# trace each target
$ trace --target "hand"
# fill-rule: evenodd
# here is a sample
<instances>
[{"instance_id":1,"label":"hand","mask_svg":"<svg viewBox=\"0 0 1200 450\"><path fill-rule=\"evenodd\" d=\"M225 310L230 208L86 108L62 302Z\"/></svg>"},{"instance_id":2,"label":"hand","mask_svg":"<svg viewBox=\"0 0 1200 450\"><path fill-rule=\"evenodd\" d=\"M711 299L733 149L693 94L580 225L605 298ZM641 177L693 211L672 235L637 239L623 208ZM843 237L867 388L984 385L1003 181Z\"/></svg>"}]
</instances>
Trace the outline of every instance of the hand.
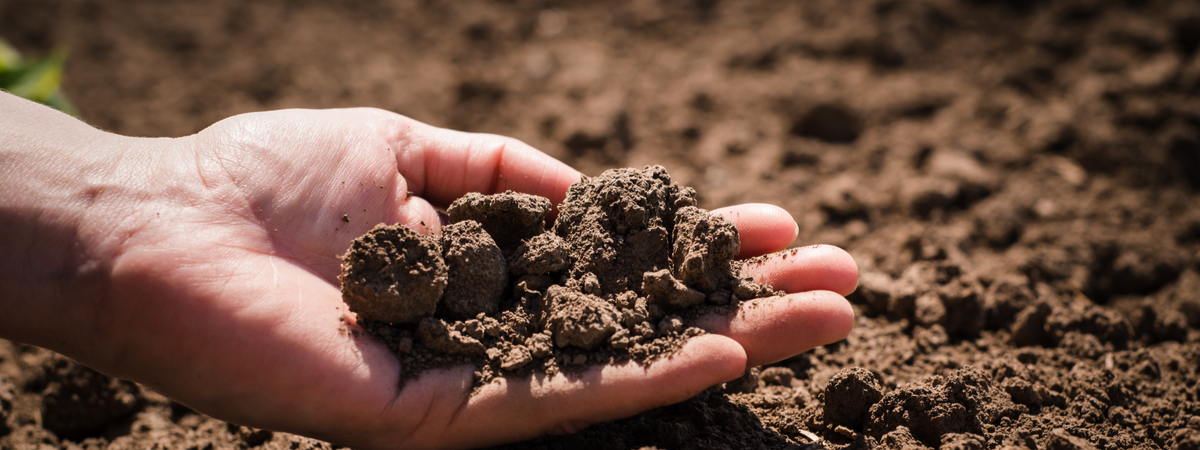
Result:
<instances>
[{"instance_id":1,"label":"hand","mask_svg":"<svg viewBox=\"0 0 1200 450\"><path fill-rule=\"evenodd\" d=\"M747 268L748 273L796 295L766 300L732 318L706 318L700 322L717 333L691 339L678 355L645 368L632 364L591 369L582 376L502 380L469 397L473 369L462 367L430 372L396 392L400 365L383 345L344 326L347 315L337 285L339 257L354 239L378 223L403 223L417 230L436 231L439 222L432 204L444 205L464 193L514 190L546 196L557 205L579 173L512 138L445 131L378 109L320 111L294 110L236 116L185 139L144 141L106 136L103 163L148 165L136 172L111 167L98 203L77 219L79 241L90 245L87 280L100 279L90 296L39 303L19 294L7 300L28 324L0 320L0 333L60 351L108 374L141 382L197 410L236 423L297 433L359 448L466 447L565 431L686 399L709 386L738 377L745 368L783 358L846 336L853 314L842 296L855 287L856 267L846 253L830 247L809 248L790 258ZM783 248L795 237L795 223L777 207L749 205L719 210L738 225L746 257ZM49 317L68 330L37 327ZM57 316L43 311L44 305L62 313Z\"/></svg>"}]
</instances>

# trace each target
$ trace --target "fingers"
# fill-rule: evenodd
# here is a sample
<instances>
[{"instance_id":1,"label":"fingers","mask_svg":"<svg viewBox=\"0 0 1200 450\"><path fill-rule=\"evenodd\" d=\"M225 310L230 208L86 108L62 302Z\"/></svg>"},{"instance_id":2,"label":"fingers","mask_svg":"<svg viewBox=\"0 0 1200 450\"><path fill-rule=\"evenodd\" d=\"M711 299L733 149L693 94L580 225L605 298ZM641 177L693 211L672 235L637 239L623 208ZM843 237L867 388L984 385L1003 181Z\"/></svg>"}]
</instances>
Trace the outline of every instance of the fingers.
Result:
<instances>
[{"instance_id":1,"label":"fingers","mask_svg":"<svg viewBox=\"0 0 1200 450\"><path fill-rule=\"evenodd\" d=\"M678 353L645 367L632 363L594 368L580 374L570 375L560 373L552 377L535 376L530 379L502 379L483 387L452 417L438 417L449 421L444 431L431 435L415 436L418 447L432 443L447 447L470 447L529 438L546 433L572 432L596 422L626 417L648 409L685 400L710 386L736 378L744 371L745 355L738 344L727 338L715 335L704 335L690 339ZM403 393L399 401L403 402L407 393Z\"/></svg>"},{"instance_id":2,"label":"fingers","mask_svg":"<svg viewBox=\"0 0 1200 450\"><path fill-rule=\"evenodd\" d=\"M853 324L854 315L849 303L841 295L828 291L810 291L778 297L758 299L742 304L737 314L731 317L717 315L707 316L697 319L692 325L729 337L742 346L746 353L747 368L779 361L819 346L845 339Z\"/></svg>"},{"instance_id":3,"label":"fingers","mask_svg":"<svg viewBox=\"0 0 1200 450\"><path fill-rule=\"evenodd\" d=\"M749 367L779 361L816 347L841 340L848 334L853 324L853 310L843 297L855 289L857 282L857 266L850 255L837 247L820 245L801 248L748 261L742 268L742 275L791 294L785 296L759 299L741 305L736 316L708 316L698 319L693 325L732 338L745 348Z\"/></svg>"},{"instance_id":4,"label":"fingers","mask_svg":"<svg viewBox=\"0 0 1200 450\"><path fill-rule=\"evenodd\" d=\"M436 208L423 198L413 195L399 202L392 215L387 218L387 223L400 223L421 234L428 235L440 233L441 225L441 218Z\"/></svg>"},{"instance_id":5,"label":"fingers","mask_svg":"<svg viewBox=\"0 0 1200 450\"><path fill-rule=\"evenodd\" d=\"M842 295L848 295L856 289L858 272L856 263L848 253L837 247L825 245L815 245L796 249L778 254L746 261L742 268L741 275L753 277L757 282L770 285L776 289L791 293L818 290L832 291Z\"/></svg>"},{"instance_id":6,"label":"fingers","mask_svg":"<svg viewBox=\"0 0 1200 450\"><path fill-rule=\"evenodd\" d=\"M798 233L798 225L787 211L777 206L766 204L744 204L712 210L712 214L720 215L735 225L738 230L741 245L741 249L737 259L743 259L777 251L785 248L794 241Z\"/></svg>"},{"instance_id":7,"label":"fingers","mask_svg":"<svg viewBox=\"0 0 1200 450\"><path fill-rule=\"evenodd\" d=\"M459 132L435 127L393 114L396 126L390 131L399 171L409 182L409 190L428 199L435 205L444 206L468 192L496 193L511 190L544 196L556 205L562 202L570 185L580 180L580 173L561 162L515 139L494 135Z\"/></svg>"}]
</instances>

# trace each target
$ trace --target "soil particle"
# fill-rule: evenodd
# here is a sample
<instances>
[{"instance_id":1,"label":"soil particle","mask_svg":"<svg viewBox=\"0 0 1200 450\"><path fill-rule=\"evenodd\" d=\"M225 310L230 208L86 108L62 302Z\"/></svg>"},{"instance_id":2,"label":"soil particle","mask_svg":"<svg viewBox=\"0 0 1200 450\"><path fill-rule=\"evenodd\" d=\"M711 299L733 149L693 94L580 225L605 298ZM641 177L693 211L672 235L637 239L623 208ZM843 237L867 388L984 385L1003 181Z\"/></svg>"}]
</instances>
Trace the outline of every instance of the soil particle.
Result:
<instances>
[{"instance_id":1,"label":"soil particle","mask_svg":"<svg viewBox=\"0 0 1200 450\"><path fill-rule=\"evenodd\" d=\"M674 274L689 286L707 294L726 284L731 272L730 263L740 250L739 236L735 226L720 216L710 214L704 210L691 206L678 209L674 221L672 257Z\"/></svg>"},{"instance_id":2,"label":"soil particle","mask_svg":"<svg viewBox=\"0 0 1200 450\"><path fill-rule=\"evenodd\" d=\"M725 392L730 393L752 393L757 390L760 384L760 379L761 369L758 367L753 367L744 372L742 376L734 380L727 382L723 385Z\"/></svg>"},{"instance_id":3,"label":"soil particle","mask_svg":"<svg viewBox=\"0 0 1200 450\"><path fill-rule=\"evenodd\" d=\"M791 368L775 366L762 369L759 375L759 379L763 381L767 385L791 387L795 376Z\"/></svg>"},{"instance_id":4,"label":"soil particle","mask_svg":"<svg viewBox=\"0 0 1200 450\"><path fill-rule=\"evenodd\" d=\"M865 312L873 316L887 313L891 304L892 293L896 290L894 286L895 282L892 277L882 272L866 268L860 270L857 289L847 297L853 302L861 305L865 308Z\"/></svg>"},{"instance_id":5,"label":"soil particle","mask_svg":"<svg viewBox=\"0 0 1200 450\"><path fill-rule=\"evenodd\" d=\"M1200 450L1200 427L1193 427L1191 428L1178 430L1172 440L1172 448L1178 450Z\"/></svg>"},{"instance_id":6,"label":"soil particle","mask_svg":"<svg viewBox=\"0 0 1200 450\"><path fill-rule=\"evenodd\" d=\"M770 286L754 282L751 278L742 278L733 280L731 285L733 298L740 300L748 300L778 295L782 295L782 291L776 291ZM714 291L719 293L720 291Z\"/></svg>"},{"instance_id":7,"label":"soil particle","mask_svg":"<svg viewBox=\"0 0 1200 450\"><path fill-rule=\"evenodd\" d=\"M704 293L689 287L672 275L668 269L664 269L654 272L644 272L642 289L647 296L648 303L663 308L670 309L685 308L702 303L707 298Z\"/></svg>"},{"instance_id":8,"label":"soil particle","mask_svg":"<svg viewBox=\"0 0 1200 450\"><path fill-rule=\"evenodd\" d=\"M984 306L984 289L973 275L965 271L961 265L945 261L921 261L910 266L891 288L893 292L889 293L887 310L893 317L910 320L924 327L939 325L952 335L968 337L977 335L983 329L986 317Z\"/></svg>"},{"instance_id":9,"label":"soil particle","mask_svg":"<svg viewBox=\"0 0 1200 450\"><path fill-rule=\"evenodd\" d=\"M547 295L551 310L547 326L551 332L555 343L560 348L572 346L587 350L591 350L611 336L618 330L621 315L614 306L602 299L589 294L574 292L560 286L553 286L548 290Z\"/></svg>"},{"instance_id":10,"label":"soil particle","mask_svg":"<svg viewBox=\"0 0 1200 450\"><path fill-rule=\"evenodd\" d=\"M1052 311L1050 306L1044 303L1028 306L1017 314L1011 329L1011 337L1013 345L1020 346L1042 345L1046 346L1052 345L1052 337L1046 329L1046 320Z\"/></svg>"},{"instance_id":11,"label":"soil particle","mask_svg":"<svg viewBox=\"0 0 1200 450\"><path fill-rule=\"evenodd\" d=\"M519 276L528 274L535 275L545 275L559 272L567 268L570 261L566 244L558 235L547 233L543 233L529 239L516 249L509 261L509 271L512 276Z\"/></svg>"},{"instance_id":12,"label":"soil particle","mask_svg":"<svg viewBox=\"0 0 1200 450\"><path fill-rule=\"evenodd\" d=\"M1042 446L1047 450L1094 450L1097 448L1087 440L1070 434L1062 428L1057 428L1050 431L1042 440Z\"/></svg>"},{"instance_id":13,"label":"soil particle","mask_svg":"<svg viewBox=\"0 0 1200 450\"><path fill-rule=\"evenodd\" d=\"M479 223L472 220L467 220L448 225L442 228L441 241L443 256L448 272L448 283L442 295L441 306L448 310L448 316L458 319L469 319L481 314L490 315L498 310L501 296L506 287L508 280L504 256L500 249Z\"/></svg>"},{"instance_id":14,"label":"soil particle","mask_svg":"<svg viewBox=\"0 0 1200 450\"><path fill-rule=\"evenodd\" d=\"M242 426L238 426L237 437L245 443L245 445L251 448L260 446L271 439L274 435L273 431Z\"/></svg>"},{"instance_id":15,"label":"soil particle","mask_svg":"<svg viewBox=\"0 0 1200 450\"><path fill-rule=\"evenodd\" d=\"M1060 341L1067 338L1071 333L1077 333L1092 336L1104 344L1116 349L1125 349L1132 335L1133 330L1126 318L1117 312L1109 308L1103 308L1092 305L1083 305L1073 304L1068 307L1058 309L1047 318L1045 327L1053 337Z\"/></svg>"},{"instance_id":16,"label":"soil particle","mask_svg":"<svg viewBox=\"0 0 1200 450\"><path fill-rule=\"evenodd\" d=\"M551 343L552 343L550 335L541 333L527 337L526 343L527 347L530 351L531 356L539 358L543 358L551 355L552 350Z\"/></svg>"},{"instance_id":17,"label":"soil particle","mask_svg":"<svg viewBox=\"0 0 1200 450\"><path fill-rule=\"evenodd\" d=\"M140 401L140 389L133 383L108 377L63 356L53 355L42 363L38 374L23 387L27 391L36 392L40 398L37 415L40 419L40 424L56 436L67 439L78 440L99 434L107 425L134 412Z\"/></svg>"},{"instance_id":18,"label":"soil particle","mask_svg":"<svg viewBox=\"0 0 1200 450\"><path fill-rule=\"evenodd\" d=\"M514 346L508 353L504 355L501 365L502 369L510 371L519 369L533 360L533 356L527 348L522 346Z\"/></svg>"},{"instance_id":19,"label":"soil particle","mask_svg":"<svg viewBox=\"0 0 1200 450\"><path fill-rule=\"evenodd\" d=\"M894 450L924 450L929 448L915 438L906 426L900 425L880 438L879 442L881 449Z\"/></svg>"},{"instance_id":20,"label":"soil particle","mask_svg":"<svg viewBox=\"0 0 1200 450\"><path fill-rule=\"evenodd\" d=\"M545 219L552 206L548 199L532 195L508 191L500 194L490 195L470 193L452 203L447 212L451 223L472 220L480 223L500 248L506 252L516 249L524 241L545 232Z\"/></svg>"},{"instance_id":21,"label":"soil particle","mask_svg":"<svg viewBox=\"0 0 1200 450\"><path fill-rule=\"evenodd\" d=\"M845 426L853 430L862 430L862 424L869 411L883 396L882 388L876 376L869 371L860 367L851 367L838 372L830 381L825 393L824 421L831 426Z\"/></svg>"},{"instance_id":22,"label":"soil particle","mask_svg":"<svg viewBox=\"0 0 1200 450\"><path fill-rule=\"evenodd\" d=\"M441 256L440 245L434 240L422 236L402 225L381 225L354 241L344 256L341 275L343 300L362 320L401 323L414 323L434 313L447 284L447 268Z\"/></svg>"},{"instance_id":23,"label":"soil particle","mask_svg":"<svg viewBox=\"0 0 1200 450\"><path fill-rule=\"evenodd\" d=\"M16 387L6 374L0 374L0 433L8 433L10 430L8 424L14 405L14 401L16 398Z\"/></svg>"},{"instance_id":24,"label":"soil particle","mask_svg":"<svg viewBox=\"0 0 1200 450\"><path fill-rule=\"evenodd\" d=\"M795 135L813 138L832 143L850 143L856 140L861 132L861 121L857 114L842 105L828 104L821 104L808 111L796 122L790 131Z\"/></svg>"},{"instance_id":25,"label":"soil particle","mask_svg":"<svg viewBox=\"0 0 1200 450\"><path fill-rule=\"evenodd\" d=\"M999 276L991 284L984 295L985 328L994 330L1007 327L1016 315L1036 302L1036 295L1029 287L1030 283L1028 277L1016 275Z\"/></svg>"},{"instance_id":26,"label":"soil particle","mask_svg":"<svg viewBox=\"0 0 1200 450\"><path fill-rule=\"evenodd\" d=\"M598 277L602 296L613 295L628 291L643 295L642 286L644 274L670 267L670 230L673 226L676 213L682 207L695 205L695 191L672 183L670 177L661 166L640 169L620 169L607 171L599 177L586 179L571 186L554 227L554 233L563 238L575 259L569 273L570 279L581 280L588 272Z\"/></svg>"},{"instance_id":27,"label":"soil particle","mask_svg":"<svg viewBox=\"0 0 1200 450\"><path fill-rule=\"evenodd\" d=\"M422 344L430 349L452 355L481 356L485 353L485 347L476 338L466 335L461 331L450 329L443 320L431 317L426 317L419 323L418 336Z\"/></svg>"}]
</instances>

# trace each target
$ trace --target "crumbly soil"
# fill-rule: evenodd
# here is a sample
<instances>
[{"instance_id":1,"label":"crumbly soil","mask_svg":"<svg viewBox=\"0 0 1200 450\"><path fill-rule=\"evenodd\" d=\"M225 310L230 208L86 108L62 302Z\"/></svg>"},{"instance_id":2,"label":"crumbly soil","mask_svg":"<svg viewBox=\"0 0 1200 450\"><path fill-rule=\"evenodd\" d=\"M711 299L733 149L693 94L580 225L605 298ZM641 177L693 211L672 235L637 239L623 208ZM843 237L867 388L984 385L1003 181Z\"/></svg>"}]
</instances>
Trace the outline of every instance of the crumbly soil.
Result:
<instances>
[{"instance_id":1,"label":"crumbly soil","mask_svg":"<svg viewBox=\"0 0 1200 450\"><path fill-rule=\"evenodd\" d=\"M676 183L696 188L701 209L748 201L781 204L799 223L798 245L821 243L843 246L860 263L860 289L850 297L859 315L848 339L763 368L679 404L561 436L545 437L501 448L863 448L1200 449L1200 31L1200 5L1184 0L1138 2L946 0L759 1L423 2L372 0L317 2L0 0L0 33L25 52L44 52L61 43L71 48L64 85L88 122L117 133L180 137L239 112L290 107L377 106L441 126L514 136L595 176L613 167L665 166ZM147 390L72 367L47 351L5 342L0 349L0 448L329 448L327 443L225 424L181 407ZM525 262L528 273L559 270L551 258ZM531 248L561 247L548 237L531 241Z\"/></svg>"},{"instance_id":2,"label":"crumbly soil","mask_svg":"<svg viewBox=\"0 0 1200 450\"><path fill-rule=\"evenodd\" d=\"M687 320L706 314L732 314L739 302L782 294L738 275L733 259L740 251L740 239L733 224L696 206L695 190L674 184L661 165L642 169L614 169L572 185L551 231L543 227L551 205L548 199L510 191L492 195L470 194L453 202L448 209L449 223L439 235L422 236L401 225L380 225L354 241L343 258L341 281L344 299L369 335L383 342L401 360L401 385L428 369L473 363L477 387L497 377L574 372L595 365L633 361L645 365L676 352L688 338L705 332L685 325Z\"/></svg>"}]
</instances>

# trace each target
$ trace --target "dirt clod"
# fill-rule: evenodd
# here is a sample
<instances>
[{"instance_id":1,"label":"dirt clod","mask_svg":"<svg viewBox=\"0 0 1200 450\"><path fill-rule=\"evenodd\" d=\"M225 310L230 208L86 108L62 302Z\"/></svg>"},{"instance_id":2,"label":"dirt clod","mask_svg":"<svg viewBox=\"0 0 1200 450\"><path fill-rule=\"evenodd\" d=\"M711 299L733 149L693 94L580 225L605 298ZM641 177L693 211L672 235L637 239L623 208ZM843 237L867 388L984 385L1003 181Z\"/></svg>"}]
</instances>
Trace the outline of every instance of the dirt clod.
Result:
<instances>
[{"instance_id":1,"label":"dirt clod","mask_svg":"<svg viewBox=\"0 0 1200 450\"><path fill-rule=\"evenodd\" d=\"M419 323L418 334L420 341L425 347L444 353L454 355L479 356L486 353L486 348L476 339L450 327L440 319L430 317L426 317Z\"/></svg>"},{"instance_id":2,"label":"dirt clod","mask_svg":"<svg viewBox=\"0 0 1200 450\"><path fill-rule=\"evenodd\" d=\"M873 373L859 367L851 367L838 372L830 381L825 393L824 419L829 425L844 426L854 430L862 430L862 424L869 410L882 398L883 394L879 381Z\"/></svg>"},{"instance_id":3,"label":"dirt clod","mask_svg":"<svg viewBox=\"0 0 1200 450\"><path fill-rule=\"evenodd\" d=\"M504 256L500 249L478 222L467 220L448 225L442 228L441 245L448 274L447 286L443 292L441 306L447 309L449 317L460 319L469 319L481 314L489 315L495 313L498 309L501 296L507 285L508 281Z\"/></svg>"},{"instance_id":4,"label":"dirt clod","mask_svg":"<svg viewBox=\"0 0 1200 450\"><path fill-rule=\"evenodd\" d=\"M689 206L679 209L675 216L672 256L673 270L682 281L704 293L709 293L726 284L731 273L730 264L740 250L740 242L738 234L733 224L720 217L698 208Z\"/></svg>"},{"instance_id":5,"label":"dirt clod","mask_svg":"<svg viewBox=\"0 0 1200 450\"><path fill-rule=\"evenodd\" d=\"M402 225L379 225L363 236L355 240L344 257L341 275L343 298L352 311L356 312L362 320L401 323L414 323L434 313L447 283L447 269L437 242L422 236Z\"/></svg>"},{"instance_id":6,"label":"dirt clod","mask_svg":"<svg viewBox=\"0 0 1200 450\"><path fill-rule=\"evenodd\" d=\"M572 346L590 351L617 331L621 316L613 305L593 295L580 292L573 292L561 286L552 286L546 294L551 305L551 311L547 326L551 332L556 345L561 348Z\"/></svg>"},{"instance_id":7,"label":"dirt clod","mask_svg":"<svg viewBox=\"0 0 1200 450\"><path fill-rule=\"evenodd\" d=\"M548 199L532 195L509 191L501 194L489 195L470 193L452 203L447 212L451 223L472 220L480 223L499 247L506 252L514 249L524 241L545 232L545 219L552 206Z\"/></svg>"},{"instance_id":8,"label":"dirt clod","mask_svg":"<svg viewBox=\"0 0 1200 450\"><path fill-rule=\"evenodd\" d=\"M570 261L566 244L557 234L543 233L535 236L522 243L515 251L509 262L509 270L512 275L517 276L529 274L536 275L545 275L559 272L567 268Z\"/></svg>"},{"instance_id":9,"label":"dirt clod","mask_svg":"<svg viewBox=\"0 0 1200 450\"><path fill-rule=\"evenodd\" d=\"M628 291L642 294L643 274L670 267L670 233L676 213L682 207L695 205L695 190L674 185L664 169L656 166L643 169L621 169L609 171L599 177L574 184L569 190L554 227L554 232L565 240L571 254L575 259L568 273L571 280L581 281L589 273L598 277L602 295L613 295Z\"/></svg>"},{"instance_id":10,"label":"dirt clod","mask_svg":"<svg viewBox=\"0 0 1200 450\"><path fill-rule=\"evenodd\" d=\"M651 304L670 309L685 308L702 303L706 297L704 293L691 288L673 276L667 268L659 271L644 273L642 287L647 296L647 301Z\"/></svg>"},{"instance_id":11,"label":"dirt clod","mask_svg":"<svg viewBox=\"0 0 1200 450\"><path fill-rule=\"evenodd\" d=\"M46 365L44 375L33 384L41 387L40 392L42 399L40 414L42 425L60 437L78 439L96 434L110 421L124 417L134 411L139 399L139 389L132 383L109 378L89 368L64 357L56 357Z\"/></svg>"}]
</instances>

